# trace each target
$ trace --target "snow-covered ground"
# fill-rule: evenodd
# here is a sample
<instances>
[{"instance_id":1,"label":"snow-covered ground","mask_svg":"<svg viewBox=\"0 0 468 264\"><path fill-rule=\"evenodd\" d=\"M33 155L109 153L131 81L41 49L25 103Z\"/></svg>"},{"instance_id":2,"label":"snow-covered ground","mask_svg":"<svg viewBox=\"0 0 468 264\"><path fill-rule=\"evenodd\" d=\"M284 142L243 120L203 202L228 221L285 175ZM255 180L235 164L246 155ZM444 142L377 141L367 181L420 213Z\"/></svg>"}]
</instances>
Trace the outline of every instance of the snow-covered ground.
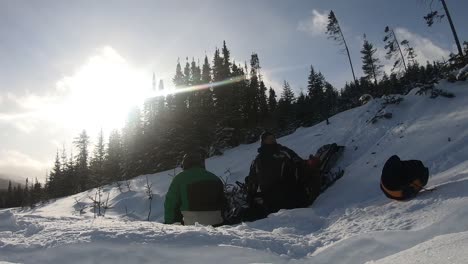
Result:
<instances>
[{"instance_id":1,"label":"snow-covered ground","mask_svg":"<svg viewBox=\"0 0 468 264\"><path fill-rule=\"evenodd\" d=\"M260 221L216 228L201 226L162 225L164 197L173 174L179 171L169 171L147 176L153 187L154 196L150 221L146 221L149 203L145 194L146 176L140 176L130 182L130 190L123 184L121 193L115 186L103 187L103 199L109 198L110 208L103 217L94 218L92 208L87 206L80 215L80 208L91 204L89 197L95 195L95 190L60 199L32 210L9 209L0 211L0 261L17 263L235 263L468 263L468 148L468 84L459 82L454 84L443 82L436 87L453 93L456 97L451 99L442 97L433 99L410 92L400 104L387 106L381 111L393 113L393 119L380 119L375 123L369 122L382 107L383 99L376 99L365 105L339 114L330 119L331 125L321 123L311 128L300 128L293 134L279 139L280 143L293 149L305 158L323 144L336 142L347 147L338 165L345 169L345 176L318 198L310 208L283 210ZM405 159L421 159L430 171L429 186L438 186L436 191L422 193L412 201L400 202L387 199L379 189L380 172L384 163L394 153ZM231 181L242 180L247 175L251 160L255 157L258 143L227 150L223 155L207 159L207 169Z\"/></svg>"}]
</instances>

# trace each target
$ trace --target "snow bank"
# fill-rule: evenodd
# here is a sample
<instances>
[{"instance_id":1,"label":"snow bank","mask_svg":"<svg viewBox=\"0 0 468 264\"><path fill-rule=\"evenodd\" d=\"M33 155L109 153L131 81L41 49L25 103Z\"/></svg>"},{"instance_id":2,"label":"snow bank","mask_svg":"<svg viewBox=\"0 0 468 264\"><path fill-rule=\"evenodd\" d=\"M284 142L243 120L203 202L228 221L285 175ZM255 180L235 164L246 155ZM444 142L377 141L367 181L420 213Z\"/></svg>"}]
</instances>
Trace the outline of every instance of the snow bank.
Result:
<instances>
[{"instance_id":1,"label":"snow bank","mask_svg":"<svg viewBox=\"0 0 468 264\"><path fill-rule=\"evenodd\" d=\"M11 231L15 230L19 227L18 226L16 222L16 218L14 214L9 210L2 210L4 211L0 211L0 231L10 230Z\"/></svg>"},{"instance_id":2,"label":"snow bank","mask_svg":"<svg viewBox=\"0 0 468 264\"><path fill-rule=\"evenodd\" d=\"M215 228L200 226L162 225L165 194L176 170L141 176L130 181L130 189L123 185L120 192L115 185L103 186L103 199L109 198L110 209L105 212L105 217L96 218L89 197L95 195L95 189L57 200L31 210L0 211L0 260L27 263L136 263L245 263L252 262L299 263L419 263L461 263L468 258L468 252L461 250L467 246L468 216L468 84L442 82L435 87L456 94L455 98L438 97L434 99L411 92L398 104L385 104L385 99L375 99L360 107L346 111L330 118L330 126L323 122L313 127L299 129L293 134L277 139L280 143L293 149L304 158L324 144L335 142L347 148L337 165L345 170L345 175L315 201L311 207L291 210L282 210L259 221ZM422 193L414 199L406 202L396 202L385 197L379 189L380 174L385 161L395 153L403 159L420 159L430 170L429 186L437 187L436 191ZM223 155L207 159L207 169L231 182L243 181L259 146L259 142L227 150ZM153 185L153 197L151 221L145 221L150 206L145 193L146 176ZM382 118L372 123L373 118L381 112L393 114L391 119Z\"/></svg>"}]
</instances>

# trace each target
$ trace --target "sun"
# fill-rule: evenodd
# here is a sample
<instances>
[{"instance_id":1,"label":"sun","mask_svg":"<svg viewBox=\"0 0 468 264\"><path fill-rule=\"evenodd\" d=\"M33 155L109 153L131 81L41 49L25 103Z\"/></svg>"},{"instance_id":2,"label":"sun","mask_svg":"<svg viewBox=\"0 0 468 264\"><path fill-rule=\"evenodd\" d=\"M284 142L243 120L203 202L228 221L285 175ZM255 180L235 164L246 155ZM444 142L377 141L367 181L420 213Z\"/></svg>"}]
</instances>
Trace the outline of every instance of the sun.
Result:
<instances>
[{"instance_id":1,"label":"sun","mask_svg":"<svg viewBox=\"0 0 468 264\"><path fill-rule=\"evenodd\" d=\"M73 75L63 78L58 84L59 89L65 94L65 98L58 110L63 118L63 122L69 127L73 129L85 129L92 133L102 129L106 131L122 128L128 115L129 110L133 107L142 105L145 99L152 96L151 75L144 71L131 66L130 64L109 45L99 50L98 54L89 58L86 63L79 68Z\"/></svg>"}]
</instances>

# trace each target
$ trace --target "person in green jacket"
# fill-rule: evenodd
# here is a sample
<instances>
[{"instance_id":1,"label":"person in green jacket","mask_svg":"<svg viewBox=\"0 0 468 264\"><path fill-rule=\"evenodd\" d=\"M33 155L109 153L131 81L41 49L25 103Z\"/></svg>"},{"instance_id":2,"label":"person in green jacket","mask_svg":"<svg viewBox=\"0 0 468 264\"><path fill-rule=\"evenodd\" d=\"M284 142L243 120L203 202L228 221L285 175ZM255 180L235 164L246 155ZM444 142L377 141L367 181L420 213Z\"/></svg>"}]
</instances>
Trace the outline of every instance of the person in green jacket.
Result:
<instances>
[{"instance_id":1,"label":"person in green jacket","mask_svg":"<svg viewBox=\"0 0 468 264\"><path fill-rule=\"evenodd\" d=\"M222 181L215 175L205 169L204 155L197 152L185 153L182 163L183 172L176 175L171 184L166 195L165 202L165 224L173 224L178 222L184 225L192 225L196 223L204 225L221 225L223 222L222 212L225 205L224 186Z\"/></svg>"}]
</instances>

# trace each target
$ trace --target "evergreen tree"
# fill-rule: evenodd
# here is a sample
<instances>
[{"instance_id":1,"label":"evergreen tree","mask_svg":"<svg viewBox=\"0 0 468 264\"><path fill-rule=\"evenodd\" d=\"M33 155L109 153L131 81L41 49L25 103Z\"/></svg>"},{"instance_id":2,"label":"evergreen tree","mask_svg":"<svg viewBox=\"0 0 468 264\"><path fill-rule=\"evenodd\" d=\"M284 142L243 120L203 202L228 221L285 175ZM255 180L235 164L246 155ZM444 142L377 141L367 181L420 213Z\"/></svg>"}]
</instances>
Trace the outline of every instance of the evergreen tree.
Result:
<instances>
[{"instance_id":1,"label":"evergreen tree","mask_svg":"<svg viewBox=\"0 0 468 264\"><path fill-rule=\"evenodd\" d=\"M115 130L110 133L109 138L107 150L107 154L105 162L105 167L106 177L109 182L122 181L123 150L122 141L119 131Z\"/></svg>"},{"instance_id":2,"label":"evergreen tree","mask_svg":"<svg viewBox=\"0 0 468 264\"><path fill-rule=\"evenodd\" d=\"M224 113L225 97L223 96L223 92L222 87L219 86L219 82L223 81L224 79L223 72L222 67L223 69L223 59L220 55L219 49L217 48L216 48L213 59L213 65L212 69L213 77L213 82L217 84L213 88L213 90L215 106L219 114Z\"/></svg>"},{"instance_id":3,"label":"evergreen tree","mask_svg":"<svg viewBox=\"0 0 468 264\"><path fill-rule=\"evenodd\" d=\"M381 69L383 66L381 65L379 60L375 54L377 50L374 47L365 37L365 34L364 37L364 42L362 50L361 50L363 66L362 67L363 72L365 73L368 80L373 79L376 86L378 82L377 79L382 73Z\"/></svg>"},{"instance_id":4,"label":"evergreen tree","mask_svg":"<svg viewBox=\"0 0 468 264\"><path fill-rule=\"evenodd\" d=\"M23 198L21 206L24 207L29 206L27 207L32 207L31 195L30 191L29 180L27 177L25 181L25 186L23 190L23 194L22 196Z\"/></svg>"},{"instance_id":5,"label":"evergreen tree","mask_svg":"<svg viewBox=\"0 0 468 264\"><path fill-rule=\"evenodd\" d=\"M409 45L409 41L405 40L404 39L401 43L404 47L404 48L406 55L408 61L410 65L413 65L417 63L416 60L417 55L416 54L414 50L414 48Z\"/></svg>"},{"instance_id":6,"label":"evergreen tree","mask_svg":"<svg viewBox=\"0 0 468 264\"><path fill-rule=\"evenodd\" d=\"M277 102L276 97L277 97L275 91L270 87L269 91L268 104L268 108L270 112L271 113L272 113L276 110L277 106Z\"/></svg>"},{"instance_id":7,"label":"evergreen tree","mask_svg":"<svg viewBox=\"0 0 468 264\"><path fill-rule=\"evenodd\" d=\"M326 121L327 126L330 122L329 123L329 118L337 112L336 106L337 106L338 97L338 93L330 83L326 82L325 87L323 102L323 115Z\"/></svg>"},{"instance_id":8,"label":"evergreen tree","mask_svg":"<svg viewBox=\"0 0 468 264\"><path fill-rule=\"evenodd\" d=\"M91 183L93 187L97 187L102 185L105 183L104 172L105 150L104 138L102 128L100 132L100 134L99 132L97 143L94 148L94 154L92 158L91 157L90 165Z\"/></svg>"},{"instance_id":9,"label":"evergreen tree","mask_svg":"<svg viewBox=\"0 0 468 264\"><path fill-rule=\"evenodd\" d=\"M327 30L326 33L330 36L328 37L336 41L340 45L344 45L346 53L347 53L350 65L355 83L357 82L356 80L349 50L347 44L340 26L338 20L335 15L333 11L330 11L328 18Z\"/></svg>"},{"instance_id":10,"label":"evergreen tree","mask_svg":"<svg viewBox=\"0 0 468 264\"><path fill-rule=\"evenodd\" d=\"M284 81L282 93L280 99L278 103L279 115L279 125L281 129L287 129L295 122L294 118L293 105L295 98L294 94L288 82Z\"/></svg>"},{"instance_id":11,"label":"evergreen tree","mask_svg":"<svg viewBox=\"0 0 468 264\"><path fill-rule=\"evenodd\" d=\"M187 104L186 101L186 93L176 93L174 96L174 103L173 108L176 114L179 116L183 115L186 111ZM183 88L187 83L186 79L183 73L182 74L182 70L179 60L177 63L175 77L174 75L173 82L177 89L178 88Z\"/></svg>"},{"instance_id":12,"label":"evergreen tree","mask_svg":"<svg viewBox=\"0 0 468 264\"><path fill-rule=\"evenodd\" d=\"M309 123L310 118L308 118L309 113L310 115L309 107L310 107L308 98L307 97L302 90L301 90L295 104L296 108L295 113L296 111L296 119L300 121L300 125L305 126L309 126L310 122Z\"/></svg>"},{"instance_id":13,"label":"evergreen tree","mask_svg":"<svg viewBox=\"0 0 468 264\"><path fill-rule=\"evenodd\" d=\"M250 78L249 87L248 87L245 95L246 97L244 102L246 106L243 108L247 110L247 119L249 124L257 124L259 120L258 121L259 113L259 98L258 100L259 92L259 86L260 88L259 78L258 74L260 69L259 59L257 54L253 53L251 56L250 65Z\"/></svg>"},{"instance_id":14,"label":"evergreen tree","mask_svg":"<svg viewBox=\"0 0 468 264\"><path fill-rule=\"evenodd\" d=\"M5 209L6 208L9 208L14 206L13 197L13 188L11 180L9 180L9 182L6 196L6 200L4 204Z\"/></svg>"},{"instance_id":15,"label":"evergreen tree","mask_svg":"<svg viewBox=\"0 0 468 264\"><path fill-rule=\"evenodd\" d=\"M257 99L258 101L260 117L261 119L265 118L268 114L268 103L267 94L266 96L267 89L263 81L261 79L259 86Z\"/></svg>"},{"instance_id":16,"label":"evergreen tree","mask_svg":"<svg viewBox=\"0 0 468 264\"><path fill-rule=\"evenodd\" d=\"M404 56L396 35L393 29L392 29L387 26L385 28L385 32L386 34L383 40L386 43L384 47L387 51L386 54L386 58L389 59L395 58L395 61L392 70L398 69L402 66L404 67L405 71L407 71L407 67L405 59L405 56ZM400 43L410 43L406 40L404 40Z\"/></svg>"},{"instance_id":17,"label":"evergreen tree","mask_svg":"<svg viewBox=\"0 0 468 264\"><path fill-rule=\"evenodd\" d=\"M141 154L144 149L142 138L143 132L141 114L139 108L134 108L130 111L127 122L123 130L123 158L124 162L123 169L124 178L129 179L134 176L139 175L144 171L143 162Z\"/></svg>"},{"instance_id":18,"label":"evergreen tree","mask_svg":"<svg viewBox=\"0 0 468 264\"><path fill-rule=\"evenodd\" d=\"M225 41L223 41L222 55L223 55L222 59L221 76L226 79L230 77L231 75L231 71L230 52L227 47Z\"/></svg>"},{"instance_id":19,"label":"evergreen tree","mask_svg":"<svg viewBox=\"0 0 468 264\"><path fill-rule=\"evenodd\" d=\"M316 72L311 65L310 75L309 73L307 89L308 91L307 97L308 99L308 110L306 114L306 119L304 120L308 126L309 125L314 122L324 119L324 101L323 103L324 97L325 79L321 72Z\"/></svg>"},{"instance_id":20,"label":"evergreen tree","mask_svg":"<svg viewBox=\"0 0 468 264\"><path fill-rule=\"evenodd\" d=\"M76 138L73 143L78 150L78 154L76 160L76 165L78 180L79 191L83 191L87 189L90 183L89 180L89 164L88 166L89 158L89 154L88 150L89 142L89 137L84 129L81 134Z\"/></svg>"},{"instance_id":21,"label":"evergreen tree","mask_svg":"<svg viewBox=\"0 0 468 264\"><path fill-rule=\"evenodd\" d=\"M53 197L58 197L63 194L64 190L61 188L59 188L63 186L60 186L63 178L63 170L62 165L60 161L59 154L58 150L57 149L56 156L54 166L49 176L49 191L48 189L49 194Z\"/></svg>"},{"instance_id":22,"label":"evergreen tree","mask_svg":"<svg viewBox=\"0 0 468 264\"><path fill-rule=\"evenodd\" d=\"M201 83L206 86L205 87L204 89L200 91L201 103L203 110L205 116L212 113L210 112L212 111L214 106L212 90L210 85L212 81L211 70L207 55L206 57L205 55L204 62L204 63L202 67L201 79Z\"/></svg>"}]
</instances>

